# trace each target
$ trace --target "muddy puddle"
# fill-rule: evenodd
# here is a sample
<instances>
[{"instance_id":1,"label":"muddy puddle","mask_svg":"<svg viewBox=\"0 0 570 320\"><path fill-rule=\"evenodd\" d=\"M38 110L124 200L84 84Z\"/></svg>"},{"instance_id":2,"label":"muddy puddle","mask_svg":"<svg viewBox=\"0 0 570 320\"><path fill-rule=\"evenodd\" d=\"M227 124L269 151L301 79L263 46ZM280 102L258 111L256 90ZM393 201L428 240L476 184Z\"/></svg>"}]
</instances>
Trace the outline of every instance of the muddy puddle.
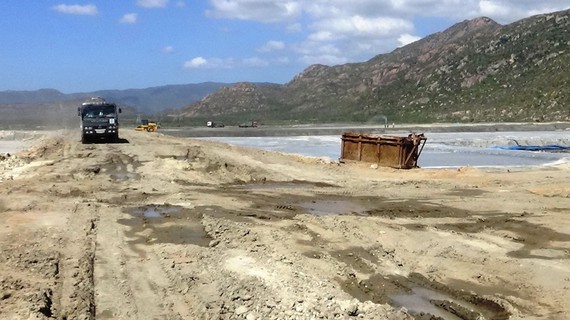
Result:
<instances>
[{"instance_id":1,"label":"muddy puddle","mask_svg":"<svg viewBox=\"0 0 570 320\"><path fill-rule=\"evenodd\" d=\"M557 231L539 224L534 224L528 221L518 218L517 215L509 213L487 213L485 217L470 218L458 223L449 223L430 225L440 230L451 231L459 233L466 233L475 234L484 232L497 234L521 245L519 249L508 252L507 255L514 258L525 259L536 259L549 260L570 259L570 254L568 254L568 244L570 241L570 234ZM413 230L423 229L427 226L421 223L401 225L407 228Z\"/></svg>"},{"instance_id":2,"label":"muddy puddle","mask_svg":"<svg viewBox=\"0 0 570 320\"><path fill-rule=\"evenodd\" d=\"M299 200L287 205L294 208L298 211L319 216L348 214L349 215L376 216L391 218L431 218L454 217L468 217L473 215L474 212L416 200L389 200L378 197L364 197L323 196L306 200Z\"/></svg>"},{"instance_id":3,"label":"muddy puddle","mask_svg":"<svg viewBox=\"0 0 570 320\"><path fill-rule=\"evenodd\" d=\"M141 178L140 174L136 173L136 169L142 164L134 158L127 155L121 154L112 154L107 157L103 166L101 171L109 176L112 180L117 181L136 180L140 180Z\"/></svg>"},{"instance_id":4,"label":"muddy puddle","mask_svg":"<svg viewBox=\"0 0 570 320\"><path fill-rule=\"evenodd\" d=\"M141 178L140 175L136 173L124 172L115 172L113 173L109 173L110 178L115 181L138 180L142 179Z\"/></svg>"},{"instance_id":5,"label":"muddy puddle","mask_svg":"<svg viewBox=\"0 0 570 320\"><path fill-rule=\"evenodd\" d=\"M164 217L168 218L172 215L176 215L181 213L182 209L181 207L165 205L152 205L148 206L132 209L130 213L136 216L141 216L145 218L157 218Z\"/></svg>"},{"instance_id":6,"label":"muddy puddle","mask_svg":"<svg viewBox=\"0 0 570 320\"><path fill-rule=\"evenodd\" d=\"M446 194L448 195L462 197L479 197L484 195L489 192L487 191L476 188L470 189L456 188L451 190Z\"/></svg>"},{"instance_id":7,"label":"muddy puddle","mask_svg":"<svg viewBox=\"0 0 570 320\"><path fill-rule=\"evenodd\" d=\"M467 303L430 289L419 287L413 287L409 293L403 294L397 294L389 296L389 298L394 306L406 308L410 314L428 314L442 319L457 320L462 320L466 318L462 314L463 313L467 313L471 319L480 319L481 313L473 310L477 308L476 307ZM464 311L460 313L456 310L459 305ZM453 307L445 307L449 305Z\"/></svg>"},{"instance_id":8,"label":"muddy puddle","mask_svg":"<svg viewBox=\"0 0 570 320\"><path fill-rule=\"evenodd\" d=\"M353 247L340 251L310 250L302 254L312 259L334 259L344 264L354 271L350 271L343 277L335 278L345 292L362 302L369 301L379 304L389 304L398 309L403 308L416 319L421 320L433 319L456 320L502 320L509 319L511 306L497 297L508 293L500 288L487 287L479 292L480 287L464 282L452 282L448 285L433 281L418 273L412 273L408 276L396 275L382 275L377 273L377 266L382 260L387 259L393 260L398 263L393 251L387 250L380 245L367 248ZM313 237L313 241L299 240L300 243L312 248L318 248L320 239ZM517 295L512 292L507 292L511 295Z\"/></svg>"},{"instance_id":9,"label":"muddy puddle","mask_svg":"<svg viewBox=\"0 0 570 320\"><path fill-rule=\"evenodd\" d=\"M430 280L419 274L411 274L407 277L395 275L385 276L375 274L365 279L358 279L353 275L344 280L338 279L342 289L360 301L369 301L381 304L389 304L397 308L404 308L416 319L473 320L504 320L509 319L510 314L504 306L493 299L489 299L471 292L454 289Z\"/></svg>"},{"instance_id":10,"label":"muddy puddle","mask_svg":"<svg viewBox=\"0 0 570 320\"><path fill-rule=\"evenodd\" d=\"M180 161L188 161L189 159L187 155L158 155L157 157L161 159L170 159Z\"/></svg>"},{"instance_id":11,"label":"muddy puddle","mask_svg":"<svg viewBox=\"0 0 570 320\"><path fill-rule=\"evenodd\" d=\"M160 243L183 244L189 244L207 247L212 238L206 233L202 224L201 225L202 214L196 212L195 210L179 206L164 204L157 204L124 209L124 213L128 214L128 218L118 220L119 223L127 227L126 234L129 242L135 251L143 252L139 246Z\"/></svg>"},{"instance_id":12,"label":"muddy puddle","mask_svg":"<svg viewBox=\"0 0 570 320\"><path fill-rule=\"evenodd\" d=\"M403 218L467 218L479 215L492 216L498 216L504 214L499 212L477 212L444 205L420 199L388 199L384 197L360 196L353 196L333 193L336 186L320 183L301 181L279 182L269 182L264 183L234 184L227 185L218 190L204 189L203 192L212 192L244 201L249 201L251 205L248 211L239 212L239 215L254 217L266 220L283 219L289 219L299 214L307 214L319 216L344 215L378 216L392 219ZM267 192L280 187L278 196ZM314 190L313 187L324 188L332 188L323 193L319 192L323 190ZM472 195L480 193L477 189Z\"/></svg>"},{"instance_id":13,"label":"muddy puddle","mask_svg":"<svg viewBox=\"0 0 570 320\"><path fill-rule=\"evenodd\" d=\"M252 203L249 212L243 212L239 214L264 219L288 219L299 214L307 214L319 216L340 215L354 215L386 217L391 219L402 218L466 218L478 214L477 212L451 207L421 199L389 199L379 196L354 196L341 193L335 195L335 190L338 186L321 182L315 182L299 180L291 181L264 181L252 183L236 183L225 185L219 190L204 189L204 192L212 192ZM478 189L458 189L453 192L468 196L478 196L485 192ZM498 214L489 212L484 212L485 215ZM278 190L278 194L271 193L274 190Z\"/></svg>"},{"instance_id":14,"label":"muddy puddle","mask_svg":"<svg viewBox=\"0 0 570 320\"><path fill-rule=\"evenodd\" d=\"M307 212L307 213L318 216L333 215L350 214L365 215L367 208L363 205L356 202L351 201L347 200L310 200L312 201L302 202L296 205Z\"/></svg>"},{"instance_id":15,"label":"muddy puddle","mask_svg":"<svg viewBox=\"0 0 570 320\"><path fill-rule=\"evenodd\" d=\"M337 188L338 186L322 182L314 182L302 180L294 180L290 181L265 181L240 185L237 187L249 190L262 190L285 189L293 189L316 188Z\"/></svg>"}]
</instances>

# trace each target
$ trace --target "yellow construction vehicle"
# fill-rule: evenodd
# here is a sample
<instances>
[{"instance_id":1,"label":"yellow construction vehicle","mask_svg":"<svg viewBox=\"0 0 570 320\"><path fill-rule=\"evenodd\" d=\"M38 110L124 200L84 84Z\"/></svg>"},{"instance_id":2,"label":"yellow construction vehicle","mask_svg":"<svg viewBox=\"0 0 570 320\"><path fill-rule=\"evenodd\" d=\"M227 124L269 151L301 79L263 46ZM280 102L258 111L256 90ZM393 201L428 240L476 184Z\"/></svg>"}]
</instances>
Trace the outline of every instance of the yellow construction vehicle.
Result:
<instances>
[{"instance_id":1,"label":"yellow construction vehicle","mask_svg":"<svg viewBox=\"0 0 570 320\"><path fill-rule=\"evenodd\" d=\"M136 127L135 129L136 131L140 131L155 132L159 127L159 126L156 121L151 121L144 119L146 120L141 120L141 124Z\"/></svg>"}]
</instances>

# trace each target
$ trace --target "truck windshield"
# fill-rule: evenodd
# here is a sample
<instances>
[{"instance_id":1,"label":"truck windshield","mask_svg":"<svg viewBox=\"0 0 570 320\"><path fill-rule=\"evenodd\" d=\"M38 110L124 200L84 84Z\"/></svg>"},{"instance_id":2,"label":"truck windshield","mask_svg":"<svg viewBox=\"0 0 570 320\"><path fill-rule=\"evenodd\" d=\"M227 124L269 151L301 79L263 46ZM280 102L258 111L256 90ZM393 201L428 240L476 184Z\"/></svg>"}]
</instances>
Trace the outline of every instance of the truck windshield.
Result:
<instances>
[{"instance_id":1,"label":"truck windshield","mask_svg":"<svg viewBox=\"0 0 570 320\"><path fill-rule=\"evenodd\" d=\"M113 105L88 105L83 107L82 117L89 118L112 118L116 116L116 107Z\"/></svg>"}]
</instances>

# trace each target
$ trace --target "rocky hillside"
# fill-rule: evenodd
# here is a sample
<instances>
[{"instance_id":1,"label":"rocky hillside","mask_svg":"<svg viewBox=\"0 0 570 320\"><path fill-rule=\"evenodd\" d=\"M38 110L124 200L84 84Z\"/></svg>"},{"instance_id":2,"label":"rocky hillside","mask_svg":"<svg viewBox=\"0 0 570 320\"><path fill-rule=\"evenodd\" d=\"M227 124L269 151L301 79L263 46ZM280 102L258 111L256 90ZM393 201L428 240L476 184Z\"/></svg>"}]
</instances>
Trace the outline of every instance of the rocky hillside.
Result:
<instances>
[{"instance_id":1,"label":"rocky hillside","mask_svg":"<svg viewBox=\"0 0 570 320\"><path fill-rule=\"evenodd\" d=\"M285 85L258 85L243 83L224 88L185 108L175 115L179 121L193 122L213 118L233 123L252 117L266 122L277 121L321 122L330 121L375 121L387 117L389 122L417 122L548 121L566 120L570 118L570 10L532 17L504 26L500 25L488 18L479 18L459 23L442 32L437 33L387 54L379 55L366 62L334 66L314 65L309 67Z\"/></svg>"}]
</instances>

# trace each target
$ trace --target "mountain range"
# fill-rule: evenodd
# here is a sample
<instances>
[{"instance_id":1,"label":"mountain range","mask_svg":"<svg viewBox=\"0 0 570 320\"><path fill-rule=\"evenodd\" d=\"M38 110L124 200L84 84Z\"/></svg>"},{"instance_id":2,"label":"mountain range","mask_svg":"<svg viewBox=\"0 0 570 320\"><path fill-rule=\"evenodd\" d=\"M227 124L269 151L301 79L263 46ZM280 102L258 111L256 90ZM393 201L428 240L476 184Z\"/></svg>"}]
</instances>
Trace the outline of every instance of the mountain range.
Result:
<instances>
[{"instance_id":1,"label":"mountain range","mask_svg":"<svg viewBox=\"0 0 570 320\"><path fill-rule=\"evenodd\" d=\"M224 87L198 102L192 104L172 115L179 121L203 121L207 119L217 119L230 123L248 118L268 122L362 122L393 121L410 123L429 122L543 121L570 120L570 10L530 17L505 26L485 17L460 22L446 30L432 35L386 54L379 55L365 62L333 66L316 65L310 66L285 85L258 85L250 83L239 83L229 87Z\"/></svg>"},{"instance_id":2,"label":"mountain range","mask_svg":"<svg viewBox=\"0 0 570 320\"><path fill-rule=\"evenodd\" d=\"M175 85L169 85L139 89L113 90L102 90L91 92L87 92L66 94L54 89L43 89L32 91L0 91L0 105L13 104L61 103L65 101L82 100L96 96L103 97L109 101L134 108L141 113L153 114L168 109L178 109L201 99L205 96L217 90L223 86L232 85L227 83L205 82L206 83Z\"/></svg>"}]
</instances>

